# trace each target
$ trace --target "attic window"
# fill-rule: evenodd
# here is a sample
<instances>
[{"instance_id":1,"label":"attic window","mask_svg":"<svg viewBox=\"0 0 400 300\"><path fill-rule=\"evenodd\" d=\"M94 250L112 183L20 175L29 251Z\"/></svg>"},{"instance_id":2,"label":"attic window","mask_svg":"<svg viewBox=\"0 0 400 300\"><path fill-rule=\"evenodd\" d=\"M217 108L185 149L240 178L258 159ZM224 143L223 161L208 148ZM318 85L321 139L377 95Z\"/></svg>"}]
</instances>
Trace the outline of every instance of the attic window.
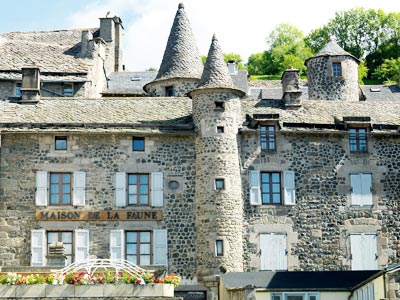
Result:
<instances>
[{"instance_id":1,"label":"attic window","mask_svg":"<svg viewBox=\"0 0 400 300\"><path fill-rule=\"evenodd\" d=\"M132 77L131 80L132 81L141 81L141 77L136 75Z\"/></svg>"},{"instance_id":2,"label":"attic window","mask_svg":"<svg viewBox=\"0 0 400 300\"><path fill-rule=\"evenodd\" d=\"M66 97L72 97L74 94L74 88L72 83L64 83L63 86L63 95Z\"/></svg>"},{"instance_id":3,"label":"attic window","mask_svg":"<svg viewBox=\"0 0 400 300\"><path fill-rule=\"evenodd\" d=\"M379 92L382 90L379 88L370 88L370 91L373 92Z\"/></svg>"}]
</instances>

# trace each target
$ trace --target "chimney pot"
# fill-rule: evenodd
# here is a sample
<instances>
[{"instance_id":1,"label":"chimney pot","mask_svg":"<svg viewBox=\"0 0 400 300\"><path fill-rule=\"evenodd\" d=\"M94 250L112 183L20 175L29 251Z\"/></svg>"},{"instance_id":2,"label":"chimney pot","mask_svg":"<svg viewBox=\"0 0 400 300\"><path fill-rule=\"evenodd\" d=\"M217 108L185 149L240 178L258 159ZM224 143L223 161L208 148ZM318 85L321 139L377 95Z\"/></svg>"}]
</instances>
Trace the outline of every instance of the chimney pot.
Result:
<instances>
[{"instance_id":1,"label":"chimney pot","mask_svg":"<svg viewBox=\"0 0 400 300\"><path fill-rule=\"evenodd\" d=\"M40 71L39 67L34 66L30 66L28 67L23 67L22 70L22 81L21 92L22 96L20 102L35 102L39 101L40 97Z\"/></svg>"}]
</instances>

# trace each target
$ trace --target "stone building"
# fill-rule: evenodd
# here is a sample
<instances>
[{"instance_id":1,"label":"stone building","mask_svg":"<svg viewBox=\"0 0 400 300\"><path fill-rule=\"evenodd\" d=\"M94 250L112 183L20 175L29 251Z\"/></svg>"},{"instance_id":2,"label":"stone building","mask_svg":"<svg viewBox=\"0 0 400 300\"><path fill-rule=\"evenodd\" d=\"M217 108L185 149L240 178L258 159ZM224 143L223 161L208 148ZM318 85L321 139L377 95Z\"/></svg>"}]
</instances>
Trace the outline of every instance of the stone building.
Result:
<instances>
[{"instance_id":1,"label":"stone building","mask_svg":"<svg viewBox=\"0 0 400 300\"><path fill-rule=\"evenodd\" d=\"M254 93L234 84L217 38L213 36L206 64L203 69L184 7L180 3L158 74L121 73L120 33L122 21L117 17L101 19L100 30L82 30L4 34L0 52L0 74L1 171L0 176L0 264L5 271L9 267L45 267L48 244L63 241L69 263L93 255L102 258L123 258L150 268L163 267L182 276L183 287L187 293L205 290L198 285L208 286L209 299L216 299L218 274L229 272L378 270L400 261L400 213L399 209L400 163L400 95L398 86L360 87L355 82L358 61L332 41L319 53L305 62L312 77L307 86L300 84L298 70L288 69L282 76L282 88L278 91L262 90ZM23 52L16 44L29 36L38 52ZM392 279L387 299L398 299L399 280ZM73 97L64 97L61 86L73 82ZM21 81L21 98L15 92ZM145 92L137 90L141 83Z\"/></svg>"}]
</instances>

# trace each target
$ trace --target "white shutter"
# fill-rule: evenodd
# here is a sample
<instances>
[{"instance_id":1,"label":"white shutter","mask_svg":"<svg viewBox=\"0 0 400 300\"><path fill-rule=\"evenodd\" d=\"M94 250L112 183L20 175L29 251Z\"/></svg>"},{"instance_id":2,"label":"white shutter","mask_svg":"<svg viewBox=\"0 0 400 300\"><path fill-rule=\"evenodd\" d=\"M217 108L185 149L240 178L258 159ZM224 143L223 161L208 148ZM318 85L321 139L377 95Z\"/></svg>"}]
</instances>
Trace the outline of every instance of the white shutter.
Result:
<instances>
[{"instance_id":1,"label":"white shutter","mask_svg":"<svg viewBox=\"0 0 400 300\"><path fill-rule=\"evenodd\" d=\"M371 205L373 204L372 199L372 174L366 173L362 173L361 176L361 191L362 201L362 205Z\"/></svg>"},{"instance_id":2,"label":"white shutter","mask_svg":"<svg viewBox=\"0 0 400 300\"><path fill-rule=\"evenodd\" d=\"M269 234L260 234L260 240L261 262L261 266L260 270L287 270L287 260L286 239L286 235L282 234L276 234L273 233Z\"/></svg>"},{"instance_id":3,"label":"white shutter","mask_svg":"<svg viewBox=\"0 0 400 300\"><path fill-rule=\"evenodd\" d=\"M115 175L115 206L124 207L125 207L127 202L126 181L126 173L122 172L116 172Z\"/></svg>"},{"instance_id":4,"label":"white shutter","mask_svg":"<svg viewBox=\"0 0 400 300\"><path fill-rule=\"evenodd\" d=\"M154 263L156 265L163 265L167 266L168 261L167 254L167 230L154 230L153 233L153 243Z\"/></svg>"},{"instance_id":5,"label":"white shutter","mask_svg":"<svg viewBox=\"0 0 400 300\"><path fill-rule=\"evenodd\" d=\"M159 172L155 172L151 173L151 198L152 206L157 207L162 207L163 205L163 184L164 186L163 177L163 173Z\"/></svg>"},{"instance_id":6,"label":"white shutter","mask_svg":"<svg viewBox=\"0 0 400 300\"><path fill-rule=\"evenodd\" d=\"M89 230L77 229L75 231L75 262L78 261L83 260L88 258L89 254Z\"/></svg>"},{"instance_id":7,"label":"white shutter","mask_svg":"<svg viewBox=\"0 0 400 300\"><path fill-rule=\"evenodd\" d=\"M366 270L374 270L378 269L377 258L377 249L376 234L363 234L362 236L363 240L362 242L364 251L363 252L363 269Z\"/></svg>"},{"instance_id":8,"label":"white shutter","mask_svg":"<svg viewBox=\"0 0 400 300\"><path fill-rule=\"evenodd\" d=\"M295 194L295 175L294 171L285 171L284 174L284 201L285 205L293 205L296 203Z\"/></svg>"},{"instance_id":9,"label":"white shutter","mask_svg":"<svg viewBox=\"0 0 400 300\"><path fill-rule=\"evenodd\" d=\"M85 198L86 180L86 176L85 172L74 172L74 177L73 182L74 180L73 201L73 205L76 206L84 206L85 204Z\"/></svg>"},{"instance_id":10,"label":"white shutter","mask_svg":"<svg viewBox=\"0 0 400 300\"><path fill-rule=\"evenodd\" d=\"M36 185L35 204L38 206L47 206L48 202L48 179L47 172L45 171L37 171L36 176Z\"/></svg>"},{"instance_id":11,"label":"white shutter","mask_svg":"<svg viewBox=\"0 0 400 300\"><path fill-rule=\"evenodd\" d=\"M45 261L46 247L45 230L41 229L39 230L32 230L31 233L31 266L34 267L38 267L45 266Z\"/></svg>"},{"instance_id":12,"label":"white shutter","mask_svg":"<svg viewBox=\"0 0 400 300\"><path fill-rule=\"evenodd\" d=\"M355 174L350 174L351 188L351 195L352 205L361 205L363 204L362 197L362 189L361 174L357 173Z\"/></svg>"},{"instance_id":13,"label":"white shutter","mask_svg":"<svg viewBox=\"0 0 400 300\"><path fill-rule=\"evenodd\" d=\"M249 170L249 175L250 195L250 204L253 205L261 205L261 199L260 180L260 171L256 170L252 170L250 172Z\"/></svg>"},{"instance_id":14,"label":"white shutter","mask_svg":"<svg viewBox=\"0 0 400 300\"><path fill-rule=\"evenodd\" d=\"M351 234L350 237L351 258L352 259L351 264L352 262L352 270L363 270L363 251L362 238L362 234Z\"/></svg>"},{"instance_id":15,"label":"white shutter","mask_svg":"<svg viewBox=\"0 0 400 300\"><path fill-rule=\"evenodd\" d=\"M122 230L111 230L110 233L110 255L111 259L124 259L124 231Z\"/></svg>"}]
</instances>

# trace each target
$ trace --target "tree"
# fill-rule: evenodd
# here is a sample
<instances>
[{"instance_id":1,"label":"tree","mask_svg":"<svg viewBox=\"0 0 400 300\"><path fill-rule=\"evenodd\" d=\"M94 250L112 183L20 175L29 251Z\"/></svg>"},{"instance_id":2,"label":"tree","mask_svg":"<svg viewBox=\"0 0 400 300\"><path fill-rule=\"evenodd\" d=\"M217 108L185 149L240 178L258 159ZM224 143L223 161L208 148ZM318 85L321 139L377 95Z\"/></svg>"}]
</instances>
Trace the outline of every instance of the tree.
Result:
<instances>
[{"instance_id":1,"label":"tree","mask_svg":"<svg viewBox=\"0 0 400 300\"><path fill-rule=\"evenodd\" d=\"M267 74L267 64L265 58L265 52L261 52L259 53L251 54L246 65L248 72L252 75L260 75Z\"/></svg>"},{"instance_id":2,"label":"tree","mask_svg":"<svg viewBox=\"0 0 400 300\"><path fill-rule=\"evenodd\" d=\"M397 82L399 78L400 74L400 57L396 59L392 58L393 59L385 59L381 65L375 70L374 75L377 78L391 83L393 82Z\"/></svg>"},{"instance_id":3,"label":"tree","mask_svg":"<svg viewBox=\"0 0 400 300\"><path fill-rule=\"evenodd\" d=\"M230 61L235 61L238 65L238 69L245 69L245 67L242 62L242 59L240 55L235 53L226 53L228 54L223 53L224 57L224 61L227 63ZM205 65L207 58L207 56L203 55L201 57L203 64L204 65Z\"/></svg>"}]
</instances>

